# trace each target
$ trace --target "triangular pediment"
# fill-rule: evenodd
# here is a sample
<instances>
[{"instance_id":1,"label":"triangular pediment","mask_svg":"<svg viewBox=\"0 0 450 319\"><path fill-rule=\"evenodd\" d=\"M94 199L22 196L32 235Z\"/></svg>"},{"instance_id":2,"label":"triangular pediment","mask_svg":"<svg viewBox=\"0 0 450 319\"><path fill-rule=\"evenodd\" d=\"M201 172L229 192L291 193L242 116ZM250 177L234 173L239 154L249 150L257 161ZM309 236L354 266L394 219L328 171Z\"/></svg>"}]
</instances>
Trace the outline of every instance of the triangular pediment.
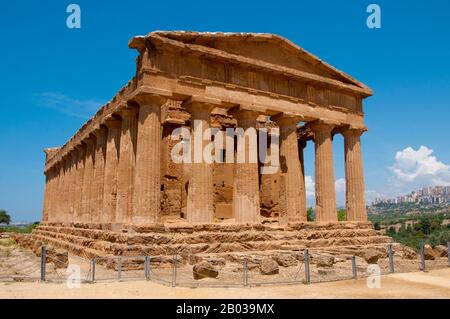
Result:
<instances>
[{"instance_id":1,"label":"triangular pediment","mask_svg":"<svg viewBox=\"0 0 450 319\"><path fill-rule=\"evenodd\" d=\"M280 36L272 34L252 33L232 33L210 32L159 31L150 33L190 45L197 45L218 50L237 55L273 64L335 80L371 91L368 87L347 74L335 68L288 40Z\"/></svg>"}]
</instances>

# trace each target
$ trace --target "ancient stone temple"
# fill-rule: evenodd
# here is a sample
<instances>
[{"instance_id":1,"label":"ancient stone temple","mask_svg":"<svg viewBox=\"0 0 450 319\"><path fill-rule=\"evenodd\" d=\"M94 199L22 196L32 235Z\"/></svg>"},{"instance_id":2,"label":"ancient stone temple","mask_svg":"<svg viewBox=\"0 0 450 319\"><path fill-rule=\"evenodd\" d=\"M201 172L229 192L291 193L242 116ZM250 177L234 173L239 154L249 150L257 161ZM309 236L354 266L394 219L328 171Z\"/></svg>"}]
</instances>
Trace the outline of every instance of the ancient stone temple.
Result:
<instances>
[{"instance_id":1,"label":"ancient stone temple","mask_svg":"<svg viewBox=\"0 0 450 319\"><path fill-rule=\"evenodd\" d=\"M36 237L77 252L84 250L92 255L113 254L169 254L172 249L191 244L191 253L199 253L288 249L292 247L325 247L385 243L391 240L373 230L367 220L360 136L366 131L362 102L373 93L368 87L309 53L286 39L272 34L228 33L158 32L130 39L129 47L138 51L135 76L61 147L46 149L45 175L46 179L42 224L35 232ZM216 128L223 132L226 128L279 128L279 168L273 174L261 174L261 163L175 163L170 155L177 141L172 138L172 132L179 127L194 132L194 121L202 122L202 129ZM332 136L341 133L345 142L346 197L347 222L337 221ZM315 221L307 221L304 165L315 165L315 188L316 200ZM303 151L308 142L315 147L315 163L304 163ZM165 234L165 241L154 234ZM224 156L233 158L234 154L227 152Z\"/></svg>"}]
</instances>

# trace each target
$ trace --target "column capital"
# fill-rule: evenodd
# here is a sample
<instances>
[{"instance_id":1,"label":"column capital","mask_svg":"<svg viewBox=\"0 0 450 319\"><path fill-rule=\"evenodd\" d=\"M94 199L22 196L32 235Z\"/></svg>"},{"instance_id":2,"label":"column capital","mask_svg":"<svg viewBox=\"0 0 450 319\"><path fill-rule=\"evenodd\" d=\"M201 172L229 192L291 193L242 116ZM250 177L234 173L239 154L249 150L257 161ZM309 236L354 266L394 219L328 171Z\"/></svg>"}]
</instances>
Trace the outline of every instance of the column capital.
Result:
<instances>
[{"instance_id":1,"label":"column capital","mask_svg":"<svg viewBox=\"0 0 450 319\"><path fill-rule=\"evenodd\" d=\"M298 115L287 113L279 113L271 117L271 120L277 123L278 125L279 126L296 125L296 124L304 119L303 117Z\"/></svg>"},{"instance_id":2,"label":"column capital","mask_svg":"<svg viewBox=\"0 0 450 319\"><path fill-rule=\"evenodd\" d=\"M83 141L86 145L90 145L95 144L95 135L91 134L89 134Z\"/></svg>"},{"instance_id":3,"label":"column capital","mask_svg":"<svg viewBox=\"0 0 450 319\"><path fill-rule=\"evenodd\" d=\"M142 105L157 104L161 106L162 105L167 101L167 97L162 96L157 94L147 93L141 93L143 94L136 95L133 99L133 101L137 102L140 106Z\"/></svg>"},{"instance_id":4,"label":"column capital","mask_svg":"<svg viewBox=\"0 0 450 319\"><path fill-rule=\"evenodd\" d=\"M182 104L182 105L191 115L194 114L206 112L209 113L216 107L216 105L208 103L208 102L195 101L190 99Z\"/></svg>"},{"instance_id":5,"label":"column capital","mask_svg":"<svg viewBox=\"0 0 450 319\"><path fill-rule=\"evenodd\" d=\"M125 102L119 106L118 115L123 118L128 117L136 116L138 114L139 110L138 108L133 106L126 102Z\"/></svg>"},{"instance_id":6,"label":"column capital","mask_svg":"<svg viewBox=\"0 0 450 319\"><path fill-rule=\"evenodd\" d=\"M120 119L116 118L115 118L111 116L105 119L104 124L108 129L121 128L122 122Z\"/></svg>"},{"instance_id":7,"label":"column capital","mask_svg":"<svg viewBox=\"0 0 450 319\"><path fill-rule=\"evenodd\" d=\"M258 119L259 113L256 111L251 109L245 108L241 106L238 106L233 108L228 111L228 114L234 116L235 118L242 119L253 119L256 121L257 117Z\"/></svg>"},{"instance_id":8,"label":"column capital","mask_svg":"<svg viewBox=\"0 0 450 319\"><path fill-rule=\"evenodd\" d=\"M341 130L341 134L345 137L348 136L353 136L358 137L360 136L367 131L368 131L367 127L353 127L349 126L351 127L347 127Z\"/></svg>"},{"instance_id":9,"label":"column capital","mask_svg":"<svg viewBox=\"0 0 450 319\"><path fill-rule=\"evenodd\" d=\"M331 132L339 123L331 121L317 120L307 124L307 125L314 133L323 132Z\"/></svg>"},{"instance_id":10,"label":"column capital","mask_svg":"<svg viewBox=\"0 0 450 319\"><path fill-rule=\"evenodd\" d=\"M101 125L100 125L96 127L95 127L92 133L97 139L98 140L99 140L105 137L107 132L107 128L105 126Z\"/></svg>"}]
</instances>

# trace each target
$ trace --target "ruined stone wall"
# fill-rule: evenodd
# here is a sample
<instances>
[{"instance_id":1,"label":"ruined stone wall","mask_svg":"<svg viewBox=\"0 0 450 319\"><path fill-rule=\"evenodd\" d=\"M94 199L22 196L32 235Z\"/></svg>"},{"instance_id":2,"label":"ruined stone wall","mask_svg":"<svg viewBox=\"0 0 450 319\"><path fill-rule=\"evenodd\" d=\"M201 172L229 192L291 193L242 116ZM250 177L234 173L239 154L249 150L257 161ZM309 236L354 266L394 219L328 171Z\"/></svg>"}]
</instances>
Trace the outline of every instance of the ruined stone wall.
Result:
<instances>
[{"instance_id":1,"label":"ruined stone wall","mask_svg":"<svg viewBox=\"0 0 450 319\"><path fill-rule=\"evenodd\" d=\"M189 128L189 113L184 110L180 105L172 103L164 106L163 111L162 145L161 158L161 220L186 217L186 211L187 193L190 174L190 170L189 165L177 164L172 161L171 156L172 148L180 141L171 139L171 135L174 129L181 127ZM233 192L233 177L234 165L227 163L214 163L213 168L214 204L215 218L220 219L233 218L232 210ZM278 213L279 189L279 173L268 175L260 175L260 185L261 215L267 217L276 217ZM211 126L224 131L227 127L236 127L236 120L220 110L216 110L211 119ZM269 127L274 126L263 119L259 122L259 126Z\"/></svg>"}]
</instances>

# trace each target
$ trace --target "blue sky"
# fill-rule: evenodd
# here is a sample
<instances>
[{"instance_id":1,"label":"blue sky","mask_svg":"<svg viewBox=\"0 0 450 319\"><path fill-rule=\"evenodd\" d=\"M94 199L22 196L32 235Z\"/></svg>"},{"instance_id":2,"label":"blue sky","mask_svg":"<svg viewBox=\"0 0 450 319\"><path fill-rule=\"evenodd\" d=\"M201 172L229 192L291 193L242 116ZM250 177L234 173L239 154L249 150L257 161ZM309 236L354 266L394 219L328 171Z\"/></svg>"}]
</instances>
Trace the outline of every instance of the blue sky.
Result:
<instances>
[{"instance_id":1,"label":"blue sky","mask_svg":"<svg viewBox=\"0 0 450 319\"><path fill-rule=\"evenodd\" d=\"M446 0L414 1L372 1L350 0L328 1L175 1L58 1L10 1L1 3L0 20L1 109L0 142L0 207L9 211L14 220L39 220L41 212L43 187L44 148L63 144L102 103L109 100L134 74L136 52L127 48L127 42L132 36L145 34L154 30L180 30L276 33L289 39L324 60L370 86L376 94L365 101L366 123L370 130L362 138L367 191L369 199L376 195L390 196L411 190L419 185L443 183L450 184L450 150L448 140L448 124L450 116L450 18L450 2ZM380 4L382 12L382 28L375 30L366 27L366 7L371 3ZM66 6L71 3L81 5L82 28L78 30L66 28ZM344 178L343 143L339 136L334 144L336 179ZM306 175L313 176L313 144L306 149ZM338 202L343 203L343 191L338 191Z\"/></svg>"}]
</instances>

